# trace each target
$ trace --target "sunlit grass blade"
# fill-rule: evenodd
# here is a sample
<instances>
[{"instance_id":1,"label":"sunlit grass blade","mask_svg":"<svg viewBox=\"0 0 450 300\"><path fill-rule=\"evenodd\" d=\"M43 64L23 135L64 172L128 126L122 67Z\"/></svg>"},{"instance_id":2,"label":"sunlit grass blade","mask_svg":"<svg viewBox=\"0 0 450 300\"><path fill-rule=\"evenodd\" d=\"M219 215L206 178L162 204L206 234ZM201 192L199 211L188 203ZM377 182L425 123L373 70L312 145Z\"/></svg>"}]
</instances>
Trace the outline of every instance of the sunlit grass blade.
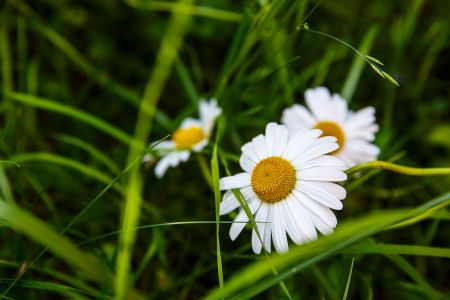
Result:
<instances>
[{"instance_id":1,"label":"sunlit grass blade","mask_svg":"<svg viewBox=\"0 0 450 300\"><path fill-rule=\"evenodd\" d=\"M144 94L141 103L135 127L134 141L131 145L128 156L128 163L141 153L144 148L152 129L152 124L158 102L166 82L171 72L172 66L175 60L185 32L188 26L190 15L174 13L168 24L158 52L152 74L146 86ZM133 251L135 239L135 233L134 229L138 223L141 211L142 195L142 179L139 167L135 167L130 170L126 193L126 201L122 217L122 231L119 237L116 263L115 294L116 299L124 299L130 271L130 262ZM182 2L191 5L192 0L187 0Z\"/></svg>"},{"instance_id":2,"label":"sunlit grass blade","mask_svg":"<svg viewBox=\"0 0 450 300\"><path fill-rule=\"evenodd\" d=\"M76 108L48 99L36 97L37 96L18 93L11 93L7 96L15 101L38 108L61 114L87 124L126 144L130 144L132 139L129 134L107 122L91 114L82 111Z\"/></svg>"},{"instance_id":3,"label":"sunlit grass blade","mask_svg":"<svg viewBox=\"0 0 450 300\"><path fill-rule=\"evenodd\" d=\"M447 193L416 208L397 211L386 211L364 216L360 218L344 222L339 225L335 233L329 236L321 238L313 242L296 247L294 247L286 254L272 257L272 261L275 266L282 269L278 275L267 277L271 272L271 266L263 262L256 262L241 270L225 283L224 291L225 297L233 296L239 298L250 298L255 296L283 280L288 278L310 266L330 256L363 239L386 229L390 226L443 203L448 203L450 198L450 193ZM217 289L213 289L204 299L219 299L219 293ZM314 256L300 262L299 259L310 255Z\"/></svg>"},{"instance_id":4,"label":"sunlit grass blade","mask_svg":"<svg viewBox=\"0 0 450 300\"><path fill-rule=\"evenodd\" d=\"M125 0L125 2L131 6L136 8L149 10L156 11L168 11L174 13L183 14L189 14L193 16L199 16L223 21L234 22L239 22L241 19L241 14L229 11L227 11L210 7L187 4L187 3L180 2L152 1L130 0Z\"/></svg>"}]
</instances>

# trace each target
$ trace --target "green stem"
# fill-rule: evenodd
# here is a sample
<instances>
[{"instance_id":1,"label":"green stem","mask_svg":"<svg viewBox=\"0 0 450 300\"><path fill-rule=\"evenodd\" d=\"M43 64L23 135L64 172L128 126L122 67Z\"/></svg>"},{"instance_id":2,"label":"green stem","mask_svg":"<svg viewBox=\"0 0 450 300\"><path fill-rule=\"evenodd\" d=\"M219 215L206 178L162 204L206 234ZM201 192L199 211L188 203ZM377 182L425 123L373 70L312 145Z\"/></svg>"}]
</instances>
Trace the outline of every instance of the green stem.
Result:
<instances>
[{"instance_id":1,"label":"green stem","mask_svg":"<svg viewBox=\"0 0 450 300\"><path fill-rule=\"evenodd\" d=\"M210 167L205 158L202 154L198 153L196 157L203 176L209 187L213 190L214 190L213 186L212 175L210 171Z\"/></svg>"},{"instance_id":2,"label":"green stem","mask_svg":"<svg viewBox=\"0 0 450 300\"><path fill-rule=\"evenodd\" d=\"M350 175L365 169L382 169L391 171L411 176L427 176L446 175L450 175L450 168L416 168L398 165L390 162L380 161L373 161L358 165L346 171L347 175Z\"/></svg>"}]
</instances>

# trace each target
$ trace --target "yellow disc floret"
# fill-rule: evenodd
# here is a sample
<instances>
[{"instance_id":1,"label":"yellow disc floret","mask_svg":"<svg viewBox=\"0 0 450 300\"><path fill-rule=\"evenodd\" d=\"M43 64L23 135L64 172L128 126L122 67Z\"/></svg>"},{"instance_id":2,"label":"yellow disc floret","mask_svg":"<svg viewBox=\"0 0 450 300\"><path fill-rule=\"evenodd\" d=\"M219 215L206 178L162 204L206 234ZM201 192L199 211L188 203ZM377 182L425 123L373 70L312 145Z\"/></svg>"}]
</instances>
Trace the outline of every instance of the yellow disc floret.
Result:
<instances>
[{"instance_id":1,"label":"yellow disc floret","mask_svg":"<svg viewBox=\"0 0 450 300\"><path fill-rule=\"evenodd\" d=\"M254 191L261 200L270 203L274 203L285 199L292 191L296 183L296 173L294 168L290 162L282 157L273 156L261 160L254 168L251 175L251 185Z\"/></svg>"},{"instance_id":2,"label":"yellow disc floret","mask_svg":"<svg viewBox=\"0 0 450 300\"><path fill-rule=\"evenodd\" d=\"M191 126L193 127L184 128L180 128L175 131L172 136L172 140L173 140L177 148L182 149L189 149L206 138L206 134L204 132L201 128L196 126Z\"/></svg>"},{"instance_id":3,"label":"yellow disc floret","mask_svg":"<svg viewBox=\"0 0 450 300\"><path fill-rule=\"evenodd\" d=\"M333 155L339 153L343 147L345 143L345 134L343 130L340 125L334 122L330 121L321 121L315 125L315 128L318 129L322 130L323 134L322 132L321 138L323 136L332 136L336 137L339 148L331 153L329 153Z\"/></svg>"}]
</instances>

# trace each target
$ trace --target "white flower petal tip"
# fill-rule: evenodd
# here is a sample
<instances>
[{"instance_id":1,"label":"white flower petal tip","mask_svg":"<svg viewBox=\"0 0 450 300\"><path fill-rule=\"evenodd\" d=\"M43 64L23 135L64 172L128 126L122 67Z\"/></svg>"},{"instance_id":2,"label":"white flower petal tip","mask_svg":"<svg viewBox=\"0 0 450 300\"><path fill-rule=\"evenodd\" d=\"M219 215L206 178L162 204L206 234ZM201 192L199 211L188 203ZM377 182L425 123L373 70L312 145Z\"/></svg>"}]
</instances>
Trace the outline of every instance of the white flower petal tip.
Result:
<instances>
[{"instance_id":1,"label":"white flower petal tip","mask_svg":"<svg viewBox=\"0 0 450 300\"><path fill-rule=\"evenodd\" d=\"M358 164L374 160L378 157L379 151L372 150L368 150L368 148L374 140L379 127L376 123L375 112L375 107L367 107L355 112L348 109L347 103L338 93L331 94L329 90L325 87L318 87L305 91L305 97L306 107L297 104L284 110L281 121L287 126L290 131L294 131L300 128L313 129L321 129L321 136L332 136L336 137L339 148L331 151L331 154L339 157L343 160L348 168ZM351 146L355 143L360 144L364 144L366 151L358 150Z\"/></svg>"},{"instance_id":2,"label":"white flower petal tip","mask_svg":"<svg viewBox=\"0 0 450 300\"><path fill-rule=\"evenodd\" d=\"M231 176L221 178L219 182L221 190L226 190L219 210L222 215L232 211L240 206L230 190L239 188L243 197L248 204L255 219L260 237L253 229L251 235L252 249L254 253L260 254L264 248L267 252L271 252L272 244L278 253L286 253L289 249L288 236L296 244L301 244L317 239L318 233L329 234L337 224L337 220L331 209L339 210L343 208L342 200L346 197L346 189L333 182L344 181L347 177L343 171L347 166L340 158L327 154L336 150L338 138L328 136L320 137L322 131L303 129L296 131L289 131L286 126L274 123L268 123L265 129L265 134L260 134L241 147L242 152L239 162L244 172ZM249 219L241 208L230 229L230 238L234 241L244 228Z\"/></svg>"}]
</instances>

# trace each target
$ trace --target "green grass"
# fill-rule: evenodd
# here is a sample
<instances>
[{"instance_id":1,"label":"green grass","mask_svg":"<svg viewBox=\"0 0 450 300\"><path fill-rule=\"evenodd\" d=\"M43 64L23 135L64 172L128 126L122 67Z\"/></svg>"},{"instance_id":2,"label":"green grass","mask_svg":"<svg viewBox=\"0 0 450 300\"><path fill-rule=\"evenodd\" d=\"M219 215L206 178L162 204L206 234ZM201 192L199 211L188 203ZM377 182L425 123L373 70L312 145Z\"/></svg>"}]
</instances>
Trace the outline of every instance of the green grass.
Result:
<instances>
[{"instance_id":1,"label":"green grass","mask_svg":"<svg viewBox=\"0 0 450 300\"><path fill-rule=\"evenodd\" d=\"M0 294L2 299L209 299L449 299L450 219L450 174L448 54L449 48L448 1L304 1L209 1L100 0L96 1L33 1L11 0L2 2L0 14L0 238ZM291 245L288 254L251 253L251 230L256 224L253 217L238 239L232 242L227 234L234 215L219 216L220 195L218 178L239 171L240 146L264 130L266 122L279 122L283 108L302 101L305 89L321 85L344 95L353 111L369 105L374 106L380 130L375 141L381 150L379 161L359 165L348 171L347 194L343 210L336 213L339 221L334 234L300 246ZM176 168L170 168L161 181L153 173L154 164L140 164L150 142L168 138L185 117L197 117L199 99L216 97L223 111L208 148Z\"/></svg>"}]
</instances>

